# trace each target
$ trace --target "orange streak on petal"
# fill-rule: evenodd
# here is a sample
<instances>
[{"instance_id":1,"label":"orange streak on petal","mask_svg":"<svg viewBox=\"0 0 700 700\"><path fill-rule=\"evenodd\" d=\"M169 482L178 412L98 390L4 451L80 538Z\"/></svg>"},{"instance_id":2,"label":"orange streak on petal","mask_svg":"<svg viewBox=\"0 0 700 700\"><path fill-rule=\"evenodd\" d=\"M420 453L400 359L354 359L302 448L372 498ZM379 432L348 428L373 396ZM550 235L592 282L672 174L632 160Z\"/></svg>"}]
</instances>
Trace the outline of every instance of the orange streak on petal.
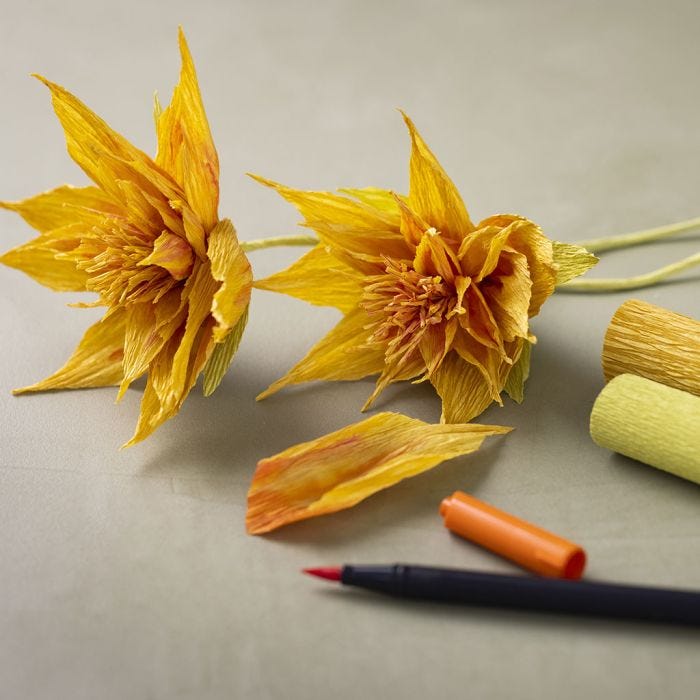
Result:
<instances>
[{"instance_id":1,"label":"orange streak on petal","mask_svg":"<svg viewBox=\"0 0 700 700\"><path fill-rule=\"evenodd\" d=\"M348 508L373 494L402 480L428 470L445 460L477 450L487 436L509 432L509 428L479 425L432 425L398 414L383 413L311 441L294 446L275 456L259 462L248 494L247 531L252 534L267 532L289 523Z\"/></svg>"}]
</instances>

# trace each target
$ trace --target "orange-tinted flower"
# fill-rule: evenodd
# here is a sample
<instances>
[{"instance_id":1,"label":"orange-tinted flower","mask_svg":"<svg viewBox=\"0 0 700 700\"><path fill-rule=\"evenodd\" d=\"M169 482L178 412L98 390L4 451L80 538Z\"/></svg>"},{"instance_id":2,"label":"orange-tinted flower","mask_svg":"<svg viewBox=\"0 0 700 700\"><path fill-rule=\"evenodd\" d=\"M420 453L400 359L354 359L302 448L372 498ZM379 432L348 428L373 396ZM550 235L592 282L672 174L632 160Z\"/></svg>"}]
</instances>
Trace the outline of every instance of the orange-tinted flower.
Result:
<instances>
[{"instance_id":1,"label":"orange-tinted flower","mask_svg":"<svg viewBox=\"0 0 700 700\"><path fill-rule=\"evenodd\" d=\"M100 295L95 305L108 307L104 317L88 330L69 361L52 376L18 392L120 385L120 397L137 377L148 375L138 426L130 444L143 439L178 411L202 370L205 374L205 393L210 394L221 380L241 337L246 321L252 278L249 263L240 247L231 221L218 219L218 159L200 95L193 61L181 30L182 71L170 105L163 111L156 102L157 154L154 160L133 146L65 89L40 77L51 92L54 108L65 132L69 154L95 184L80 188L64 186L20 202L0 202L1 207L16 211L41 234L33 240L2 255L0 262L23 271L47 287L59 291L88 291Z\"/></svg>"},{"instance_id":2,"label":"orange-tinted flower","mask_svg":"<svg viewBox=\"0 0 700 700\"><path fill-rule=\"evenodd\" d=\"M297 207L305 219L304 225L316 231L321 242L287 270L255 283L260 288L287 293L316 304L336 306L345 316L297 365L260 395L260 399L287 385L314 380L352 380L379 373L376 388L365 405L366 409L387 385L398 380L430 380L443 401L442 421L453 423L467 421L479 414L505 390L516 400L522 400L523 384L528 374L530 344L536 341L529 330L529 319L536 315L557 284L584 272L597 260L580 247L550 241L535 223L516 215L495 215L474 225L455 186L406 116L412 143L409 196L401 196L381 189L341 190L342 194L298 191L257 177Z\"/></svg>"}]
</instances>

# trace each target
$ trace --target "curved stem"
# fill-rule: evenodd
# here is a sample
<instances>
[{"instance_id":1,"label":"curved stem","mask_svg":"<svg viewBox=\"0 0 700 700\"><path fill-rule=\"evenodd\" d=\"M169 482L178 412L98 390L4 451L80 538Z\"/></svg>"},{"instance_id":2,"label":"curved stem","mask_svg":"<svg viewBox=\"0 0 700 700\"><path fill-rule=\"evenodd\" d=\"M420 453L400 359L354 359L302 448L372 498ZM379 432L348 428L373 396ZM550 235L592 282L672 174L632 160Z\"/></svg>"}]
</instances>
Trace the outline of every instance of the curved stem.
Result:
<instances>
[{"instance_id":1,"label":"curved stem","mask_svg":"<svg viewBox=\"0 0 700 700\"><path fill-rule=\"evenodd\" d=\"M673 236L700 227L700 217L690 219L659 227L621 235L584 240L576 243L591 252L596 253L645 243Z\"/></svg>"},{"instance_id":2,"label":"curved stem","mask_svg":"<svg viewBox=\"0 0 700 700\"><path fill-rule=\"evenodd\" d=\"M588 279L573 280L558 286L557 289L562 291L583 292L603 292L627 290L651 286L692 267L700 265L700 252L679 261L642 275L625 278L597 279Z\"/></svg>"},{"instance_id":3,"label":"curved stem","mask_svg":"<svg viewBox=\"0 0 700 700\"><path fill-rule=\"evenodd\" d=\"M302 235L274 237L270 238L249 240L240 242L241 248L246 252L254 251L271 247L284 246L312 246L319 243L319 239L316 236L300 234Z\"/></svg>"}]
</instances>

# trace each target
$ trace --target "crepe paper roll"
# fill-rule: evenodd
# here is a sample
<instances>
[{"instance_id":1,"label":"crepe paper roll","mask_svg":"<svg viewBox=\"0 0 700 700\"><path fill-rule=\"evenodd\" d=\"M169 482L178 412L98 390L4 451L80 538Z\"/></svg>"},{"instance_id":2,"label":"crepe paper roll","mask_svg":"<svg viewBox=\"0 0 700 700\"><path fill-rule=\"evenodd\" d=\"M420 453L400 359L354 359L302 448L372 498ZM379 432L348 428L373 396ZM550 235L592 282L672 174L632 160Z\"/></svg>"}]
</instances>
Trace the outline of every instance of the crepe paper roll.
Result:
<instances>
[{"instance_id":1,"label":"crepe paper roll","mask_svg":"<svg viewBox=\"0 0 700 700\"><path fill-rule=\"evenodd\" d=\"M700 484L700 398L696 396L635 375L623 374L615 378L605 386L594 403L590 423L591 436L598 445Z\"/></svg>"},{"instance_id":2,"label":"crepe paper roll","mask_svg":"<svg viewBox=\"0 0 700 700\"><path fill-rule=\"evenodd\" d=\"M608 381L617 375L631 373L700 396L700 322L696 320L639 300L627 300L615 313L608 328L605 338L602 358L604 375Z\"/></svg>"}]
</instances>

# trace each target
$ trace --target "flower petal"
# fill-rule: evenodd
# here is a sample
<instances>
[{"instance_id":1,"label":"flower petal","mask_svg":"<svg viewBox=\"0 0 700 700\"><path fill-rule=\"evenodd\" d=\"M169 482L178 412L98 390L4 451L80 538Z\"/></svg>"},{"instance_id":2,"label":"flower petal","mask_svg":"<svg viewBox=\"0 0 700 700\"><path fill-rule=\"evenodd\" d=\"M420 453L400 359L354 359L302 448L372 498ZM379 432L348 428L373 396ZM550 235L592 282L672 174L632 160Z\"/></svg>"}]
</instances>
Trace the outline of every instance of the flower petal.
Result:
<instances>
[{"instance_id":1,"label":"flower petal","mask_svg":"<svg viewBox=\"0 0 700 700\"><path fill-rule=\"evenodd\" d=\"M168 271L175 280L182 280L187 278L192 269L194 258L193 250L186 240L168 231L163 231L153 244L153 250L147 257L137 263L139 266L156 265Z\"/></svg>"},{"instance_id":2,"label":"flower petal","mask_svg":"<svg viewBox=\"0 0 700 700\"><path fill-rule=\"evenodd\" d=\"M367 346L368 334L366 327L369 321L366 312L359 308L350 312L283 377L272 384L256 398L260 400L269 396L287 385L319 380L354 380L363 378L369 375L380 373L384 366L384 349L378 345Z\"/></svg>"},{"instance_id":3,"label":"flower petal","mask_svg":"<svg viewBox=\"0 0 700 700\"><path fill-rule=\"evenodd\" d=\"M20 270L41 284L55 291L86 291L87 273L76 267L76 260L71 257L70 252L78 247L81 241L80 235L85 229L84 224L73 224L55 229L6 252L0 256L0 262L10 267Z\"/></svg>"},{"instance_id":4,"label":"flower petal","mask_svg":"<svg viewBox=\"0 0 700 700\"><path fill-rule=\"evenodd\" d=\"M500 393L502 388L501 379L503 360L502 356L491 348L484 346L463 330L455 334L452 347L464 361L476 367L482 375L491 393L492 400L501 404Z\"/></svg>"},{"instance_id":5,"label":"flower petal","mask_svg":"<svg viewBox=\"0 0 700 700\"><path fill-rule=\"evenodd\" d=\"M179 41L182 64L179 82L174 91L170 105L163 112L156 106L156 125L158 144L156 163L169 173L184 190L189 203L207 232L216 225L219 194L219 162L201 97L194 65L183 31L179 29Z\"/></svg>"},{"instance_id":6,"label":"flower petal","mask_svg":"<svg viewBox=\"0 0 700 700\"><path fill-rule=\"evenodd\" d=\"M502 228L511 227L511 231L508 237L508 246L521 253L527 258L530 277L532 281L532 294L528 313L530 317L536 316L544 302L553 293L556 283L556 270L553 258L552 241L545 236L539 226L529 220L512 215L496 215L486 219L479 224L479 228L495 226ZM517 227L510 226L517 220L521 222Z\"/></svg>"},{"instance_id":7,"label":"flower petal","mask_svg":"<svg viewBox=\"0 0 700 700\"><path fill-rule=\"evenodd\" d=\"M239 244L234 226L230 220L224 219L217 224L209 235L207 254L211 263L211 274L221 285L214 295L211 311L217 322L213 337L215 342L221 343L247 310L250 299L252 284L252 273L250 264Z\"/></svg>"},{"instance_id":8,"label":"flower petal","mask_svg":"<svg viewBox=\"0 0 700 700\"><path fill-rule=\"evenodd\" d=\"M123 375L122 364L126 315L122 307L108 311L101 320L88 329L72 355L63 367L47 378L33 385L14 391L15 394L60 389L71 389L101 387L119 384Z\"/></svg>"},{"instance_id":9,"label":"flower petal","mask_svg":"<svg viewBox=\"0 0 700 700\"><path fill-rule=\"evenodd\" d=\"M554 241L552 242L553 252L553 260L556 271L556 285L562 284L583 274L589 269L598 263L598 258L581 246Z\"/></svg>"},{"instance_id":10,"label":"flower petal","mask_svg":"<svg viewBox=\"0 0 700 700\"><path fill-rule=\"evenodd\" d=\"M396 196L393 192L374 187L367 187L358 189L352 188L340 188L338 191L355 198L364 204L375 208L386 213L393 215L398 215L399 213L396 200Z\"/></svg>"},{"instance_id":11,"label":"flower petal","mask_svg":"<svg viewBox=\"0 0 700 700\"><path fill-rule=\"evenodd\" d=\"M210 396L220 384L240 344L248 319L248 306L222 342L215 344L212 354L205 366L203 390L204 396Z\"/></svg>"},{"instance_id":12,"label":"flower petal","mask_svg":"<svg viewBox=\"0 0 700 700\"><path fill-rule=\"evenodd\" d=\"M341 262L332 255L328 246L322 243L311 249L288 268L261 280L255 280L254 287L286 294L320 306L334 306L345 313L356 307L362 295L362 285L363 277L355 270Z\"/></svg>"},{"instance_id":13,"label":"flower petal","mask_svg":"<svg viewBox=\"0 0 700 700\"><path fill-rule=\"evenodd\" d=\"M336 249L349 253L348 263L352 264L353 254L364 256L374 256L379 261L382 255L400 259L411 259L412 255L399 230L399 217L376 208L333 193L296 190L255 175L250 176L258 182L274 189L285 199L295 206L305 219L305 225L316 231L322 241Z\"/></svg>"},{"instance_id":14,"label":"flower petal","mask_svg":"<svg viewBox=\"0 0 700 700\"><path fill-rule=\"evenodd\" d=\"M117 201L123 196L117 181L125 179L132 180L138 169L149 180L156 191L163 191L161 185L165 182L175 193L180 188L143 152L133 146L77 98L61 86L54 83L41 76L35 76L51 90L53 107L64 129L68 151L72 158L101 189Z\"/></svg>"},{"instance_id":15,"label":"flower petal","mask_svg":"<svg viewBox=\"0 0 700 700\"><path fill-rule=\"evenodd\" d=\"M402 112L412 140L412 150L410 162L410 183L409 206L432 226L455 239L460 240L474 229L463 201L456 187L423 140L410 118Z\"/></svg>"},{"instance_id":16,"label":"flower petal","mask_svg":"<svg viewBox=\"0 0 700 700\"><path fill-rule=\"evenodd\" d=\"M247 529L252 535L267 532L289 523L351 507L369 496L402 480L424 472L445 460L476 451L486 437L509 432L511 428L482 425L434 425L393 413L382 413L314 440L291 447L276 456L259 461L248 495Z\"/></svg>"},{"instance_id":17,"label":"flower petal","mask_svg":"<svg viewBox=\"0 0 700 700\"><path fill-rule=\"evenodd\" d=\"M482 285L483 297L494 318L502 336L505 341L511 341L518 337L527 338L529 334L528 314L530 305L532 284L529 273L527 259L523 254L505 251L500 257L496 268L489 277L487 285Z\"/></svg>"},{"instance_id":18,"label":"flower petal","mask_svg":"<svg viewBox=\"0 0 700 700\"><path fill-rule=\"evenodd\" d=\"M529 376L530 369L531 347L532 343L524 341L520 355L508 374L504 388L510 397L519 404L524 400L524 386Z\"/></svg>"},{"instance_id":19,"label":"flower petal","mask_svg":"<svg viewBox=\"0 0 700 700\"><path fill-rule=\"evenodd\" d=\"M457 276L461 276L462 269L459 259L439 232L428 231L420 240L416 250L413 266L416 271L422 274L430 276L437 275L452 285Z\"/></svg>"},{"instance_id":20,"label":"flower petal","mask_svg":"<svg viewBox=\"0 0 700 700\"><path fill-rule=\"evenodd\" d=\"M494 400L491 388L481 372L475 365L465 362L455 351L449 353L430 377L430 381L435 388L442 400L442 409L441 422L448 423L460 423L469 421L483 412Z\"/></svg>"},{"instance_id":21,"label":"flower petal","mask_svg":"<svg viewBox=\"0 0 700 700\"><path fill-rule=\"evenodd\" d=\"M85 187L79 188L65 185L18 202L0 202L0 207L17 212L29 225L43 233L66 226L80 223L88 226L103 222L107 216L123 216L123 211L120 205L99 189L95 187Z\"/></svg>"},{"instance_id":22,"label":"flower petal","mask_svg":"<svg viewBox=\"0 0 700 700\"><path fill-rule=\"evenodd\" d=\"M211 340L212 328L205 329L205 322L209 319L215 293L220 283L213 278L209 263L197 265L187 281L183 292L187 301L188 307L184 333L172 358L169 377L163 381L163 386L167 388L166 393L161 393L160 397L164 410L168 411L174 406L180 406L196 381L197 369L202 370L207 358L203 357L199 353L207 354L208 346L213 352L213 344Z\"/></svg>"},{"instance_id":23,"label":"flower petal","mask_svg":"<svg viewBox=\"0 0 700 700\"><path fill-rule=\"evenodd\" d=\"M129 447L141 441L150 435L162 424L167 420L177 414L184 398L180 401L174 401L170 399L171 378L174 358L179 346L181 334L179 333L172 336L150 364L146 387L142 398L139 419L134 435L123 447Z\"/></svg>"},{"instance_id":24,"label":"flower petal","mask_svg":"<svg viewBox=\"0 0 700 700\"><path fill-rule=\"evenodd\" d=\"M432 226L426 222L415 212L410 208L405 200L395 195L395 200L400 212L400 230L410 249L413 250L420 244L425 234Z\"/></svg>"},{"instance_id":25,"label":"flower petal","mask_svg":"<svg viewBox=\"0 0 700 700\"><path fill-rule=\"evenodd\" d=\"M155 303L149 301L130 304L126 309L126 329L124 343L123 377L117 401L121 398L129 385L148 370L152 361L184 322L186 313L181 298L181 290L176 288L167 293L162 299Z\"/></svg>"}]
</instances>

